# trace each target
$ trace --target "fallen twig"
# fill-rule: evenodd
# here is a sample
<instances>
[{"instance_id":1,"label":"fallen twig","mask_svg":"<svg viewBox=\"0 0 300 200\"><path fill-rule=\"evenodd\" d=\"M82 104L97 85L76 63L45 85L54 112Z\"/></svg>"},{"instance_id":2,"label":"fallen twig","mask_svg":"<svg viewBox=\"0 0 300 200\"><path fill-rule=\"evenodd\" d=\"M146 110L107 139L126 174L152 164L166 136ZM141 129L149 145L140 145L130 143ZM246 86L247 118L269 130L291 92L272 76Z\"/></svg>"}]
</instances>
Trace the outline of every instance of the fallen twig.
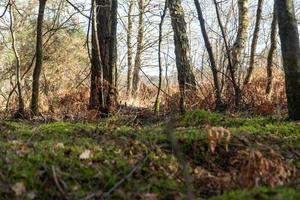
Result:
<instances>
[{"instance_id":1,"label":"fallen twig","mask_svg":"<svg viewBox=\"0 0 300 200\"><path fill-rule=\"evenodd\" d=\"M55 183L59 191L63 194L66 199L68 199L65 192L62 188L57 178L56 171L54 166L52 166L52 172L54 180Z\"/></svg>"},{"instance_id":2,"label":"fallen twig","mask_svg":"<svg viewBox=\"0 0 300 200\"><path fill-rule=\"evenodd\" d=\"M148 159L148 155L146 155L136 163L128 174L111 188L109 191L104 193L103 197L104 199L108 197L119 187L127 180L131 177L133 173L139 169L147 160Z\"/></svg>"}]
</instances>

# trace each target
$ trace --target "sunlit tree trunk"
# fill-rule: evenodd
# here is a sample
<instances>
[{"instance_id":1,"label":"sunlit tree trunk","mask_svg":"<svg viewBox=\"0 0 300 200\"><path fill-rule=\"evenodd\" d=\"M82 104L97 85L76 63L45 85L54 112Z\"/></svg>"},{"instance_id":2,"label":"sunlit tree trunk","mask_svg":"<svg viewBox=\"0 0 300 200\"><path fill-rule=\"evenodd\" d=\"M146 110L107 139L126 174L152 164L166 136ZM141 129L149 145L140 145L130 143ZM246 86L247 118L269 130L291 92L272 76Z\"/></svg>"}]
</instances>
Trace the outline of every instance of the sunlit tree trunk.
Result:
<instances>
[{"instance_id":1,"label":"sunlit tree trunk","mask_svg":"<svg viewBox=\"0 0 300 200\"><path fill-rule=\"evenodd\" d=\"M135 2L135 0L130 0L129 4L128 15L127 20L128 18L127 33L127 64L128 68L127 75L127 95L129 95L131 94L132 84L132 60L133 56L132 39L132 30L133 28L132 13Z\"/></svg>"},{"instance_id":2,"label":"sunlit tree trunk","mask_svg":"<svg viewBox=\"0 0 300 200\"><path fill-rule=\"evenodd\" d=\"M176 63L178 74L178 78L180 94L180 111L185 113L185 102L186 90L195 90L196 86L195 76L192 71L190 60L190 51L189 42L186 29L186 23L184 17L184 11L182 5L181 6L182 0L169 0L168 5L171 17L171 22L174 34L175 53L176 57Z\"/></svg>"},{"instance_id":3,"label":"sunlit tree trunk","mask_svg":"<svg viewBox=\"0 0 300 200\"><path fill-rule=\"evenodd\" d=\"M238 30L237 34L232 50L232 63L235 76L236 76L236 73L241 66L242 62L242 56L246 46L248 38L249 19L248 14L248 0L238 0L238 14L239 12L238 21ZM237 109L239 106L241 96L240 87L236 85L235 92L235 105Z\"/></svg>"},{"instance_id":4,"label":"sunlit tree trunk","mask_svg":"<svg viewBox=\"0 0 300 200\"><path fill-rule=\"evenodd\" d=\"M137 47L136 51L134 67L133 74L133 80L132 91L132 95L135 96L137 91L138 91L140 82L140 77L141 59L143 49L144 37L144 26L145 4L145 0L139 0L139 17L138 28L137 43Z\"/></svg>"},{"instance_id":5,"label":"sunlit tree trunk","mask_svg":"<svg viewBox=\"0 0 300 200\"><path fill-rule=\"evenodd\" d=\"M117 0L96 0L97 9L97 29L99 44L100 54L102 66L101 73L102 71L102 77L99 93L100 91L100 98L99 102L100 106L100 114L106 117L109 113L114 111L116 106L116 77L115 79L116 71L116 61L117 57L116 48L117 16L117 7L118 5Z\"/></svg>"},{"instance_id":6,"label":"sunlit tree trunk","mask_svg":"<svg viewBox=\"0 0 300 200\"><path fill-rule=\"evenodd\" d=\"M289 118L293 120L300 120L300 60L300 56L299 35L297 21L295 13L295 9L293 0L276 0L277 12L278 16L279 32L281 41L281 45L285 75L287 100L288 104Z\"/></svg>"},{"instance_id":7,"label":"sunlit tree trunk","mask_svg":"<svg viewBox=\"0 0 300 200\"><path fill-rule=\"evenodd\" d=\"M260 29L261 20L262 16L262 12L264 0L258 0L258 4L257 8L256 17L255 27L252 40L250 58L249 67L247 71L246 78L245 76L244 84L242 85L246 85L251 81L251 77L254 69L255 59L255 52L256 52L259 35Z\"/></svg>"},{"instance_id":8,"label":"sunlit tree trunk","mask_svg":"<svg viewBox=\"0 0 300 200\"><path fill-rule=\"evenodd\" d=\"M46 3L47 0L39 0L39 8L36 32L37 30L36 43L36 62L35 67L33 73L32 92L31 103L31 111L33 115L38 115L39 113L39 84L40 74L42 69L43 59L43 26L44 14Z\"/></svg>"},{"instance_id":9,"label":"sunlit tree trunk","mask_svg":"<svg viewBox=\"0 0 300 200\"><path fill-rule=\"evenodd\" d=\"M266 94L269 95L270 95L272 90L273 76L273 62L274 56L277 46L277 17L276 4L274 4L273 15L273 17L271 27L271 31L270 38L271 44L270 49L268 54L267 63L267 79Z\"/></svg>"}]
</instances>

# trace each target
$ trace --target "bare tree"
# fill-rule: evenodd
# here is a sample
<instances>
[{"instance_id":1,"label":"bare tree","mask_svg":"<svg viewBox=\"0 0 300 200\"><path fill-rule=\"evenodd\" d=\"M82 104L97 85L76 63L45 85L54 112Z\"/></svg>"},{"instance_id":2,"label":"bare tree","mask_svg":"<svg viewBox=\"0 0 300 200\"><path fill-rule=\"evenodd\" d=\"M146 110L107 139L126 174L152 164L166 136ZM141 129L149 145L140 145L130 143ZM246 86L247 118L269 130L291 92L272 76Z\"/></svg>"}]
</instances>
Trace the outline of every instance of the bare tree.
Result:
<instances>
[{"instance_id":1,"label":"bare tree","mask_svg":"<svg viewBox=\"0 0 300 200\"><path fill-rule=\"evenodd\" d=\"M273 15L271 27L271 31L270 38L271 44L270 49L268 54L267 63L267 79L266 94L269 95L270 95L272 90L273 74L273 62L274 54L276 50L277 46L277 17L276 4L274 3Z\"/></svg>"},{"instance_id":2,"label":"bare tree","mask_svg":"<svg viewBox=\"0 0 300 200\"><path fill-rule=\"evenodd\" d=\"M262 16L262 12L264 0L258 0L257 10L256 14L256 18L255 27L252 40L251 48L250 59L249 68L248 68L246 76L243 84L244 86L248 84L251 80L251 77L254 69L255 59L255 55L257 47L258 39L259 37L260 27Z\"/></svg>"},{"instance_id":3,"label":"bare tree","mask_svg":"<svg viewBox=\"0 0 300 200\"><path fill-rule=\"evenodd\" d=\"M198 20L199 20L203 37L205 44L209 57L211 70L213 75L216 102L216 106L215 109L219 111L220 111L223 109L223 105L221 97L221 93L219 80L217 67L211 43L208 36L206 29L205 22L202 12L201 6L200 5L199 0L194 0L198 16Z\"/></svg>"},{"instance_id":4,"label":"bare tree","mask_svg":"<svg viewBox=\"0 0 300 200\"><path fill-rule=\"evenodd\" d=\"M136 51L134 67L133 74L133 78L132 95L136 96L135 95L139 88L140 76L139 71L140 73L141 63L141 58L143 49L144 35L144 24L145 6L145 0L140 0L138 1L139 7L139 17L138 28L137 43L137 47Z\"/></svg>"},{"instance_id":5,"label":"bare tree","mask_svg":"<svg viewBox=\"0 0 300 200\"><path fill-rule=\"evenodd\" d=\"M40 74L42 69L43 59L43 28L44 14L46 3L47 0L39 0L39 7L36 32L37 30L36 43L36 62L35 67L33 73L32 92L31 103L31 111L33 115L38 115L39 113L39 84Z\"/></svg>"},{"instance_id":6,"label":"bare tree","mask_svg":"<svg viewBox=\"0 0 300 200\"><path fill-rule=\"evenodd\" d=\"M135 2L135 0L130 0L129 3L128 15L127 20L128 20L127 31L127 64L128 68L127 73L127 95L129 95L131 94L132 86L132 61L133 55L132 34L133 24L132 17L132 13Z\"/></svg>"},{"instance_id":7,"label":"bare tree","mask_svg":"<svg viewBox=\"0 0 300 200\"><path fill-rule=\"evenodd\" d=\"M158 50L159 74L159 78L158 89L156 98L154 106L154 109L155 113L159 111L160 107L160 94L162 86L162 71L163 73L162 64L161 50L162 46L162 36L163 32L162 31L163 25L167 10L168 0L165 1L165 6L162 12L161 16L161 20L159 24L159 33Z\"/></svg>"},{"instance_id":8,"label":"bare tree","mask_svg":"<svg viewBox=\"0 0 300 200\"><path fill-rule=\"evenodd\" d=\"M13 3L12 0L10 0L8 4L9 5L10 23L10 32L12 39L12 47L14 54L16 62L16 82L18 94L18 110L15 115L16 118L24 118L25 116L25 109L24 100L22 95L21 76L20 78L21 71L21 67L19 54L17 50L16 44L15 27L14 5L14 1Z\"/></svg>"},{"instance_id":9,"label":"bare tree","mask_svg":"<svg viewBox=\"0 0 300 200\"><path fill-rule=\"evenodd\" d=\"M232 50L232 63L235 76L237 71L241 66L242 62L242 58L243 52L246 46L248 38L249 19L248 14L248 0L238 0L238 10L239 14L238 19L238 30L237 34ZM239 106L241 96L241 92L239 86L236 86L235 91L235 105L237 109Z\"/></svg>"}]
</instances>

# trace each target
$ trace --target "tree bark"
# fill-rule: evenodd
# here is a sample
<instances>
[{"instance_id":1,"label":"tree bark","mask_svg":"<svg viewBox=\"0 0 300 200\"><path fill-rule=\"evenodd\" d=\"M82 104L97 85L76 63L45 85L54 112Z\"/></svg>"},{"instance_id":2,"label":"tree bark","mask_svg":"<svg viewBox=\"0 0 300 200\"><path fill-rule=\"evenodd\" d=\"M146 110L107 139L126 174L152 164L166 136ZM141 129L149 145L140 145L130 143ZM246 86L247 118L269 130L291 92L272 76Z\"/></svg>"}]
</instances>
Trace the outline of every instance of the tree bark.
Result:
<instances>
[{"instance_id":1,"label":"tree bark","mask_svg":"<svg viewBox=\"0 0 300 200\"><path fill-rule=\"evenodd\" d=\"M99 100L104 98L101 96L102 92L100 92L102 88L102 82L103 78L102 76L103 74L102 69L103 69L100 50L98 34L97 23L97 13L96 2L95 0L91 0L92 8L91 13L92 11L91 17L92 17L91 21L92 25L92 31L91 35L92 39L91 45L92 45L91 69L91 81L90 96L89 109L99 109L100 107L100 102L104 102L103 100Z\"/></svg>"},{"instance_id":2,"label":"tree bark","mask_svg":"<svg viewBox=\"0 0 300 200\"><path fill-rule=\"evenodd\" d=\"M133 26L132 17L132 13L135 2L135 0L130 0L129 4L128 15L127 20L128 18L127 33L127 64L128 68L127 75L127 96L131 94L132 86L132 60L133 56L132 39L132 32Z\"/></svg>"},{"instance_id":3,"label":"tree bark","mask_svg":"<svg viewBox=\"0 0 300 200\"><path fill-rule=\"evenodd\" d=\"M140 80L140 76L141 60L142 53L143 49L144 35L144 23L145 5L145 0L139 0L139 15L138 30L137 43L137 47L135 59L133 74L133 78L132 93L133 96L136 96L136 94L139 88Z\"/></svg>"},{"instance_id":4,"label":"tree bark","mask_svg":"<svg viewBox=\"0 0 300 200\"><path fill-rule=\"evenodd\" d=\"M216 105L215 109L218 111L221 111L223 106L222 100L221 97L221 93L219 80L217 67L211 43L208 36L206 29L205 22L202 12L201 6L200 5L199 0L194 0L198 16L198 20L199 20L202 33L206 48L208 53L211 66L211 69L213 76L215 91Z\"/></svg>"},{"instance_id":5,"label":"tree bark","mask_svg":"<svg viewBox=\"0 0 300 200\"><path fill-rule=\"evenodd\" d=\"M109 44L109 79L108 77L109 83L109 92L107 95L107 100L106 98L108 110L107 114L115 111L116 109L118 96L117 93L117 42L117 30L118 18L117 20L118 12L118 0L112 0L110 14L111 12L111 30Z\"/></svg>"},{"instance_id":6,"label":"tree bark","mask_svg":"<svg viewBox=\"0 0 300 200\"><path fill-rule=\"evenodd\" d=\"M242 61L242 55L247 43L248 35L249 22L248 11L248 0L238 0L238 9L239 13L238 22L238 31L235 42L232 49L232 63L234 72L234 76L236 76L236 74L237 70L241 67ZM235 91L235 104L236 108L239 108L239 106L241 95L240 86L236 86Z\"/></svg>"},{"instance_id":7,"label":"tree bark","mask_svg":"<svg viewBox=\"0 0 300 200\"><path fill-rule=\"evenodd\" d=\"M299 35L296 16L295 13L295 9L293 0L276 0L277 11L278 17L279 30L283 60L285 74L286 90L288 106L289 118L292 120L300 120L300 60L300 56Z\"/></svg>"},{"instance_id":8,"label":"tree bark","mask_svg":"<svg viewBox=\"0 0 300 200\"><path fill-rule=\"evenodd\" d=\"M246 85L251 81L251 77L254 69L255 57L255 52L256 52L259 35L260 29L261 20L262 16L262 12L264 0L258 0L258 4L257 8L256 17L255 27L252 40L250 57L249 68L248 68L246 76L243 84L244 86Z\"/></svg>"},{"instance_id":9,"label":"tree bark","mask_svg":"<svg viewBox=\"0 0 300 200\"><path fill-rule=\"evenodd\" d=\"M35 67L33 73L32 93L31 102L31 109L32 115L36 115L35 116L39 114L39 84L40 74L42 69L43 59L43 26L44 14L46 3L47 0L39 0L39 10L37 22L37 27L36 32L37 30L36 43L36 62Z\"/></svg>"},{"instance_id":10,"label":"tree bark","mask_svg":"<svg viewBox=\"0 0 300 200\"><path fill-rule=\"evenodd\" d=\"M180 112L185 113L185 102L186 90L196 90L196 82L195 77L192 71L192 68L190 62L190 51L189 42L186 29L186 23L184 17L184 11L182 5L181 6L182 0L169 0L168 5L171 17L171 22L174 34L175 53L176 57L176 63L178 74L178 79L180 94Z\"/></svg>"},{"instance_id":11,"label":"tree bark","mask_svg":"<svg viewBox=\"0 0 300 200\"><path fill-rule=\"evenodd\" d=\"M99 51L100 57L94 59L98 59L98 63L100 63L100 70L96 73L100 74L100 83L98 82L99 99L99 103L98 107L101 116L106 116L110 113L114 111L117 104L116 101L117 100L116 93L116 71L117 49L116 45L117 39L116 40L117 26L117 7L118 3L117 0L96 0L96 4L97 8L96 17L97 18L96 23L98 41L99 47ZM98 56L95 53L94 56Z\"/></svg>"},{"instance_id":12,"label":"tree bark","mask_svg":"<svg viewBox=\"0 0 300 200\"><path fill-rule=\"evenodd\" d=\"M269 95L271 94L273 81L273 69L272 71L273 66L273 62L274 54L276 50L277 46L277 31L276 33L277 25L277 17L276 4L274 4L273 15L273 17L271 27L271 32L270 36L271 44L270 49L268 54L267 63L267 79L266 94Z\"/></svg>"}]
</instances>

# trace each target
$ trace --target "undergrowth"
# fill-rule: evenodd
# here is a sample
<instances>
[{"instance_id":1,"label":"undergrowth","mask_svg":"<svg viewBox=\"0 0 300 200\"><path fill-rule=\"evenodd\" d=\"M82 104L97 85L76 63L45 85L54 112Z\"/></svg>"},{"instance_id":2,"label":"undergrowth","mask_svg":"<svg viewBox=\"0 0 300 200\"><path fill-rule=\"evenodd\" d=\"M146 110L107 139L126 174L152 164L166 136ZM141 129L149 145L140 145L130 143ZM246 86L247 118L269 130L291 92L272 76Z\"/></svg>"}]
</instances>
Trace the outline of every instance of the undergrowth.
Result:
<instances>
[{"instance_id":1,"label":"undergrowth","mask_svg":"<svg viewBox=\"0 0 300 200\"><path fill-rule=\"evenodd\" d=\"M132 120L121 118L112 120L108 119L93 123L67 122L58 122L46 124L35 124L23 122L0 121L0 199L16 199L16 193L12 188L18 183L22 183L27 191L17 198L24 199L79 199L96 192L104 194L112 188L130 172L146 154L149 158L135 171L131 177L110 194L110 199L183 199L185 191L181 168L173 155L166 135L163 135L164 123L146 124L137 124ZM251 190L241 190L240 186L234 185L230 188L222 188L207 184L200 184L203 180L198 180L199 170L217 177L219 171L226 171L223 165L240 149L241 143L244 149L255 149L264 146L273 149L281 154L286 162L300 169L300 125L280 119L268 118L262 118L230 117L225 115L201 111L192 111L177 119L175 134L186 159L190 164L190 172L193 176L195 193L197 197L207 198L225 193L223 196L213 197L215 199L299 199L300 193L296 190L299 186L287 188L283 187L278 188L262 187ZM203 126L207 124L226 127L234 133L234 139L229 146L230 151L226 153L222 147L218 148L216 155L209 155ZM82 159L82 155L89 150L89 155Z\"/></svg>"}]
</instances>

